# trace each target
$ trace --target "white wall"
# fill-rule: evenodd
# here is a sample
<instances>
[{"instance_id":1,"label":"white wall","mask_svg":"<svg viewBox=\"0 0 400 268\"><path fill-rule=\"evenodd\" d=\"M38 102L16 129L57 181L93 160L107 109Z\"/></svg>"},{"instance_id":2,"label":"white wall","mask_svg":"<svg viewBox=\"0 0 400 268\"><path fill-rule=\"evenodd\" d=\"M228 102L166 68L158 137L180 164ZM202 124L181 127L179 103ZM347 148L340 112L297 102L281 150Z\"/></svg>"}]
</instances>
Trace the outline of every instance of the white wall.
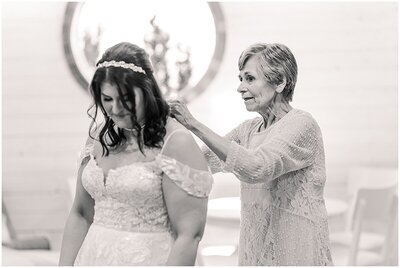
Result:
<instances>
[{"instance_id":1,"label":"white wall","mask_svg":"<svg viewBox=\"0 0 400 268\"><path fill-rule=\"evenodd\" d=\"M3 143L2 160L3 196L18 234L47 233L51 236L59 237L64 225L67 214L68 198L65 178L75 175L76 156L85 140L87 129L86 109L89 104L88 96L79 86L72 76L65 59L62 44L62 27L65 3L59 2L2 2L2 101Z\"/></svg>"},{"instance_id":2,"label":"white wall","mask_svg":"<svg viewBox=\"0 0 400 268\"><path fill-rule=\"evenodd\" d=\"M238 85L237 59L243 49L254 42L280 42L289 46L297 59L299 70L298 82L295 90L293 106L310 112L320 124L324 138L326 154L328 185L345 181L349 167L355 165L397 166L397 71L398 48L397 37L397 3L347 2L278 3L274 2L230 3L224 2L223 6L227 28L227 45L222 68L210 88L191 105L192 113L222 135L246 118L258 116L247 112L236 89ZM207 110L203 109L207 102Z\"/></svg>"},{"instance_id":3,"label":"white wall","mask_svg":"<svg viewBox=\"0 0 400 268\"><path fill-rule=\"evenodd\" d=\"M289 46L297 58L299 69L299 76L294 98L293 106L306 110L313 114L321 126L325 140L328 178L328 190L345 181L349 167L357 165L397 166L397 3L353 2L311 2L307 3L291 2L221 2L227 29L226 49L219 73L207 90L190 104L190 109L197 118L219 133L224 134L243 120L258 115L247 112L236 90L238 83L237 59L241 51L253 42L280 42ZM72 76L65 59L62 44L62 24L66 4L62 2L2 2L2 98L3 145L2 158L3 198L6 202L18 234L47 233L53 236L57 247L68 211L68 193L66 179L76 174L75 163L77 153L85 141L89 120L85 114L90 100Z\"/></svg>"}]
</instances>

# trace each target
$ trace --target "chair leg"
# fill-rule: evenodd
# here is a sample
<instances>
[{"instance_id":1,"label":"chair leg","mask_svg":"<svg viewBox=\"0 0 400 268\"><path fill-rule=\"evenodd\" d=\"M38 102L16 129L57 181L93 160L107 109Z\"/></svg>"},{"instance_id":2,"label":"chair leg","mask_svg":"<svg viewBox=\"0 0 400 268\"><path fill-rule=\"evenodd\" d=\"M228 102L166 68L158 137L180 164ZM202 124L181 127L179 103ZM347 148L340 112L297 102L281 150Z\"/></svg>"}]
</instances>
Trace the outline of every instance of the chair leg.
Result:
<instances>
[{"instance_id":1,"label":"chair leg","mask_svg":"<svg viewBox=\"0 0 400 268\"><path fill-rule=\"evenodd\" d=\"M360 239L362 226L362 215L363 215L366 204L365 200L361 199L359 202L355 217L355 219L353 227L354 234L352 238L352 242L350 247L349 254L348 264L349 266L353 266L357 265L357 257Z\"/></svg>"}]
</instances>

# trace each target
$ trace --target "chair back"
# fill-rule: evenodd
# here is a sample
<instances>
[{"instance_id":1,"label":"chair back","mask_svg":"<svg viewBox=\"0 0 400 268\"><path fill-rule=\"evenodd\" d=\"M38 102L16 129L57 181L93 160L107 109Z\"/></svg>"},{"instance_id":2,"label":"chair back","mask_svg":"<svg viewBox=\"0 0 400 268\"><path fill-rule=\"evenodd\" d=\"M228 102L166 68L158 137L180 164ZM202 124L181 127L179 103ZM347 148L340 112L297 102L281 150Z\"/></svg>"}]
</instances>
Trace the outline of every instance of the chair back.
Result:
<instances>
[{"instance_id":1,"label":"chair back","mask_svg":"<svg viewBox=\"0 0 400 268\"><path fill-rule=\"evenodd\" d=\"M353 234L350 246L348 262L349 267L350 266L355 266L357 261L357 254L358 252L361 235L362 229L362 225L363 221L362 220L364 212L365 214L366 208L366 202L363 198L359 198L357 201L357 205L355 208L354 213L353 230Z\"/></svg>"},{"instance_id":2,"label":"chair back","mask_svg":"<svg viewBox=\"0 0 400 268\"><path fill-rule=\"evenodd\" d=\"M358 191L353 212L352 228L353 234L349 252L348 265L355 266L357 261L357 256L359 249L361 234L367 222L374 221L384 222L386 230L384 246L381 253L382 261L386 262L386 259L389 259L390 251L390 240L394 234L395 228L397 225L397 196L396 194L397 186L388 186L384 188L362 188Z\"/></svg>"},{"instance_id":3,"label":"chair back","mask_svg":"<svg viewBox=\"0 0 400 268\"><path fill-rule=\"evenodd\" d=\"M397 191L397 181L398 183L397 175L398 173L397 168L371 167L370 166L366 167L358 166L360 167L354 167L350 169L349 174L347 185L347 194L349 206L349 210L347 216L347 225L346 229L351 231L354 220L354 210L356 206L357 196L360 189L386 189L392 187L393 192L396 193ZM390 196L384 203L390 202ZM368 197L367 202L368 204Z\"/></svg>"},{"instance_id":4,"label":"chair back","mask_svg":"<svg viewBox=\"0 0 400 268\"><path fill-rule=\"evenodd\" d=\"M385 167L372 167L359 166L350 168L349 173L347 188L347 194L350 196L355 196L359 188L385 188L393 185L397 185L398 181L398 171L396 167L391 168Z\"/></svg>"},{"instance_id":5,"label":"chair back","mask_svg":"<svg viewBox=\"0 0 400 268\"><path fill-rule=\"evenodd\" d=\"M361 216L361 221L377 221L384 222L388 220L390 215L390 211L392 203L392 201L397 189L397 184L392 186L388 186L384 188L362 188L358 191L355 206L356 210L360 202L364 202L366 208L363 212ZM353 223L357 214L353 213Z\"/></svg>"},{"instance_id":6,"label":"chair back","mask_svg":"<svg viewBox=\"0 0 400 268\"><path fill-rule=\"evenodd\" d=\"M2 200L2 239L3 243L4 241L8 242L12 240L17 238L17 235L13 225L11 221L9 213L6 206L4 198Z\"/></svg>"}]
</instances>

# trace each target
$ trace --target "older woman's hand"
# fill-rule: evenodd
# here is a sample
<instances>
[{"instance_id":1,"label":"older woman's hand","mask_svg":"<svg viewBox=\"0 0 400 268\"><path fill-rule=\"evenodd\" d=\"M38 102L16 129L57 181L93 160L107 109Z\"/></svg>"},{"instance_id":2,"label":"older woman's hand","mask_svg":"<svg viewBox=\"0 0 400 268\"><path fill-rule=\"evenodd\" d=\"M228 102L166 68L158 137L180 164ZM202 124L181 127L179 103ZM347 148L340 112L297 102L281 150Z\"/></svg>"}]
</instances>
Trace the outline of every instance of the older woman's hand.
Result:
<instances>
[{"instance_id":1,"label":"older woman's hand","mask_svg":"<svg viewBox=\"0 0 400 268\"><path fill-rule=\"evenodd\" d=\"M189 130L192 128L195 121L195 119L189 111L186 105L183 101L176 99L172 100L169 100L168 103L170 107L170 112L172 117L174 118Z\"/></svg>"}]
</instances>

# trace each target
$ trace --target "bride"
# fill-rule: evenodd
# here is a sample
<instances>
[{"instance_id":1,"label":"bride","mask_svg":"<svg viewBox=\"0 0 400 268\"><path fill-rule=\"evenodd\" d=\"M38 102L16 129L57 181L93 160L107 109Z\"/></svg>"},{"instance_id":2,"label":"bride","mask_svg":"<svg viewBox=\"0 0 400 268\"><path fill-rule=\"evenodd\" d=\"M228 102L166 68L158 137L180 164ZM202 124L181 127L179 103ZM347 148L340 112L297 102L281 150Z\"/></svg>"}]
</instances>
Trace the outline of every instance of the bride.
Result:
<instances>
[{"instance_id":1,"label":"bride","mask_svg":"<svg viewBox=\"0 0 400 268\"><path fill-rule=\"evenodd\" d=\"M120 43L107 50L99 61L89 89L94 101L94 113L86 145L80 158L75 199L66 224L62 244L59 265L141 265L194 265L198 244L202 236L205 224L208 197L212 184L212 178L203 155L189 132L179 123L168 116L169 107L163 98L153 75L148 56L143 49L129 43ZM105 122L99 126L95 123L99 109L104 116Z\"/></svg>"}]
</instances>

